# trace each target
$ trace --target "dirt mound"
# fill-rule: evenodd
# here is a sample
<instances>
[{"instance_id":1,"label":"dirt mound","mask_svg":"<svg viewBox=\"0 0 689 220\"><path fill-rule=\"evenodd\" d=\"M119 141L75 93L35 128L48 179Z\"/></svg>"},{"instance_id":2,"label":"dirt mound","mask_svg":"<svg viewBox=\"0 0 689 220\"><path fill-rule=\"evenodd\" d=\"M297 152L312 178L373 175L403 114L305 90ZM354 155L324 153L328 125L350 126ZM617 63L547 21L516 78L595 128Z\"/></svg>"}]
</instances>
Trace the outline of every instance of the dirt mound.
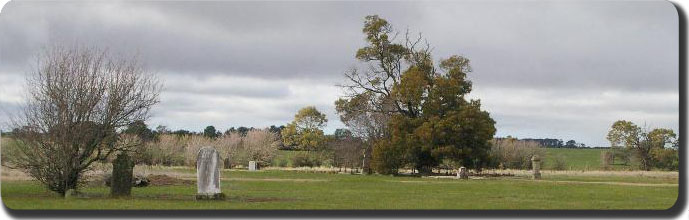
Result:
<instances>
[{"instance_id":1,"label":"dirt mound","mask_svg":"<svg viewBox=\"0 0 689 220\"><path fill-rule=\"evenodd\" d=\"M172 177L165 175L149 175L148 178L150 181L150 185L155 186L160 186L181 185L190 185L194 184L194 181L190 180L185 180Z\"/></svg>"}]
</instances>

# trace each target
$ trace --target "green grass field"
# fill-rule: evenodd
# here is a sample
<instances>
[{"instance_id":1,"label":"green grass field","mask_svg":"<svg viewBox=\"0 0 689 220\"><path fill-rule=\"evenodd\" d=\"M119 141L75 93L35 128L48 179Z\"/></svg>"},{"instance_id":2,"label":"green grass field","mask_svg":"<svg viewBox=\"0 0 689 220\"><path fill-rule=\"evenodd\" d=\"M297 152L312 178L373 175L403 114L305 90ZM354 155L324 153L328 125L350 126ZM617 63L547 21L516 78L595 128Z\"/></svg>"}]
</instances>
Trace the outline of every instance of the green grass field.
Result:
<instances>
[{"instance_id":1,"label":"green grass field","mask_svg":"<svg viewBox=\"0 0 689 220\"><path fill-rule=\"evenodd\" d=\"M578 149L556 148L546 148L546 155L544 161L544 169L550 169L553 167L554 161L557 155L562 155L566 164L565 170L601 170L601 153L607 151L607 149ZM628 165L616 164L611 167L614 170L634 170L638 169L638 163L632 160Z\"/></svg>"},{"instance_id":2,"label":"green grass field","mask_svg":"<svg viewBox=\"0 0 689 220\"><path fill-rule=\"evenodd\" d=\"M605 149L578 149L556 148L546 148L546 153L543 166L543 169L552 169L556 155L562 155L566 164L565 170L601 170L601 157L600 159L601 152L608 151ZM284 151L280 150L273 161L273 164L280 164L280 162L288 167L292 166L292 157L301 152L297 151ZM638 168L636 163L633 161L628 165L617 164L611 167L614 170L634 170Z\"/></svg>"},{"instance_id":3,"label":"green grass field","mask_svg":"<svg viewBox=\"0 0 689 220\"><path fill-rule=\"evenodd\" d=\"M132 198L118 199L108 198L109 187L101 186L92 186L82 189L88 198L64 199L46 190L34 181L20 180L3 180L1 189L3 204L12 209L668 209L674 204L678 195L677 176L673 175L661 178L646 176L586 176L550 175L545 172L543 180L536 181L523 177L466 180L370 175L328 174L278 170L251 172L236 170L225 170L222 174L222 190L229 198L224 201L196 201L194 197L196 190L195 184L171 186L152 186L133 189ZM187 173L193 169L179 171Z\"/></svg>"}]
</instances>

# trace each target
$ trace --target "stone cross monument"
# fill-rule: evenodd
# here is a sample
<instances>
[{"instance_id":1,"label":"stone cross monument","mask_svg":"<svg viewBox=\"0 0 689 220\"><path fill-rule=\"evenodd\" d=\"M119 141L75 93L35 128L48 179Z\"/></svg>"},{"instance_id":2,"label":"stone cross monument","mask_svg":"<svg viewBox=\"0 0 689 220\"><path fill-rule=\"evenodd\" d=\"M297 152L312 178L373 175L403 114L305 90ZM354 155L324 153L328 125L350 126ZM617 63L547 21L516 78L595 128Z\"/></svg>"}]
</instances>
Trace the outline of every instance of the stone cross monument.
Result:
<instances>
[{"instance_id":1,"label":"stone cross monument","mask_svg":"<svg viewBox=\"0 0 689 220\"><path fill-rule=\"evenodd\" d=\"M533 173L533 179L541 179L540 166L540 162L541 160L539 156L538 155L534 155L531 159L532 163Z\"/></svg>"}]
</instances>

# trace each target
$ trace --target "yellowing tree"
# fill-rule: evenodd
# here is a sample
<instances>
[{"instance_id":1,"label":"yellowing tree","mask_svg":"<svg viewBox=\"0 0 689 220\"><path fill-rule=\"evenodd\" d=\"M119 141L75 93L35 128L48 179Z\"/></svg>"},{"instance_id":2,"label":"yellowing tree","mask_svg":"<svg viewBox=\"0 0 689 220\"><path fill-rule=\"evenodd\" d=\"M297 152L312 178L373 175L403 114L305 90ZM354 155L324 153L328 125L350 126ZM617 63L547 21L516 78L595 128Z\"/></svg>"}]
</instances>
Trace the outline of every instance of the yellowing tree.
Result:
<instances>
[{"instance_id":1,"label":"yellowing tree","mask_svg":"<svg viewBox=\"0 0 689 220\"><path fill-rule=\"evenodd\" d=\"M665 164L669 162L664 158L665 154L677 154L676 149L665 147L668 145L676 145L677 142L676 135L671 129L657 128L649 131L640 127L629 121L620 120L613 123L608 133L607 138L610 142L612 148L614 149L623 147L635 153L640 163L640 169L645 170L649 170L659 164Z\"/></svg>"},{"instance_id":2,"label":"yellowing tree","mask_svg":"<svg viewBox=\"0 0 689 220\"><path fill-rule=\"evenodd\" d=\"M327 121L326 115L320 112L313 106L308 106L299 110L293 121L284 128L281 133L284 145L293 146L303 150L317 150L324 146L325 136L322 130L326 125Z\"/></svg>"}]
</instances>

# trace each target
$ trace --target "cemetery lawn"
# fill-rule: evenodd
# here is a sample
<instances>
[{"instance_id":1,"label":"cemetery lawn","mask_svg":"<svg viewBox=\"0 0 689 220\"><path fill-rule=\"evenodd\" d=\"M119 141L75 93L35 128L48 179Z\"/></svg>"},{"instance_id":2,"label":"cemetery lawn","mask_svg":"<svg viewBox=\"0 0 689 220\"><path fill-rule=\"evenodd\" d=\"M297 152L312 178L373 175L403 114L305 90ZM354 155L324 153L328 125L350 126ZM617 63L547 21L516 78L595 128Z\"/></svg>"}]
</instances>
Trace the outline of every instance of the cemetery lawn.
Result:
<instances>
[{"instance_id":1,"label":"cemetery lawn","mask_svg":"<svg viewBox=\"0 0 689 220\"><path fill-rule=\"evenodd\" d=\"M677 174L661 178L635 175L623 176L612 176L544 175L542 180L536 181L523 177L509 177L467 180L371 175L332 174L277 170L265 170L254 172L239 170L223 170L221 188L228 198L224 201L198 201L194 199L197 185L152 186L133 189L131 198L108 198L109 188L102 186L88 186L81 189L86 197L65 199L45 189L35 181L25 180L3 180L1 184L1 200L10 209L214 209L667 209L673 206L678 196Z\"/></svg>"}]
</instances>

